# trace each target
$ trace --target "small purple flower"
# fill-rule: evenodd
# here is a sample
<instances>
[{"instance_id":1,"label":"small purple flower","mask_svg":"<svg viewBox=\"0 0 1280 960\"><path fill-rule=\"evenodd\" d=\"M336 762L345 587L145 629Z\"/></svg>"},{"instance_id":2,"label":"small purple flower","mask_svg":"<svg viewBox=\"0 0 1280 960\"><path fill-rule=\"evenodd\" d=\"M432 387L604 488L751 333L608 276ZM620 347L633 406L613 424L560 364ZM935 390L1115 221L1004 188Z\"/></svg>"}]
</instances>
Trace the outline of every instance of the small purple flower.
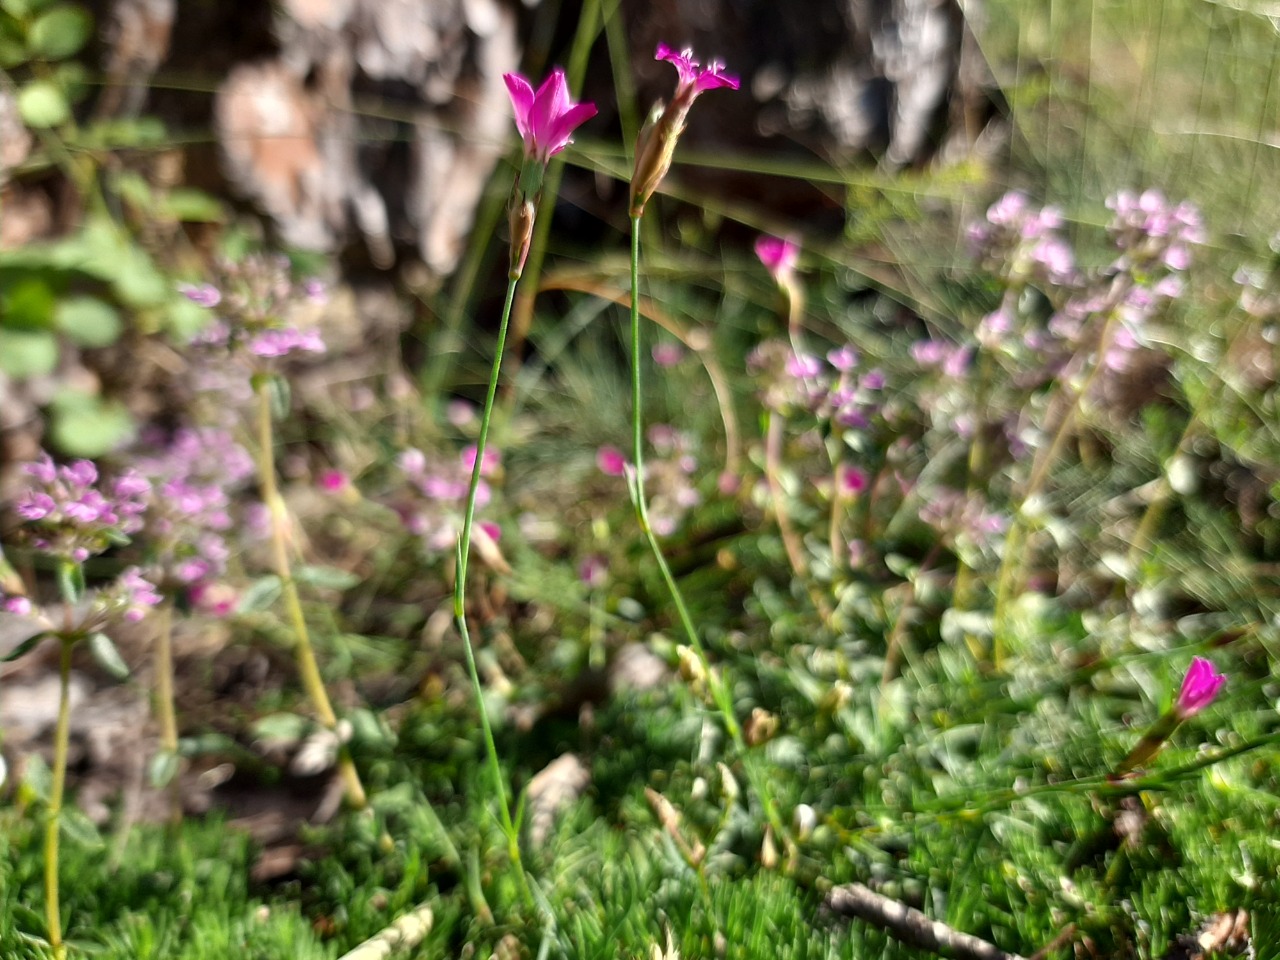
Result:
<instances>
[{"instance_id":1,"label":"small purple flower","mask_svg":"<svg viewBox=\"0 0 1280 960\"><path fill-rule=\"evenodd\" d=\"M476 420L476 412L474 406L466 400L455 399L448 402L445 409L445 418L453 426L460 429L469 425Z\"/></svg>"},{"instance_id":2,"label":"small purple flower","mask_svg":"<svg viewBox=\"0 0 1280 960\"><path fill-rule=\"evenodd\" d=\"M302 331L292 327L282 327L263 330L251 339L248 344L249 351L259 357L266 359L283 357L295 352L326 353L326 345L318 333L313 330Z\"/></svg>"},{"instance_id":3,"label":"small purple flower","mask_svg":"<svg viewBox=\"0 0 1280 960\"><path fill-rule=\"evenodd\" d=\"M596 114L597 110L593 102L574 104L571 99L564 70L556 66L535 93L526 77L516 73L505 74L504 78L513 107L517 128L524 142L525 157L544 165L572 142L571 135L576 128Z\"/></svg>"},{"instance_id":4,"label":"small purple flower","mask_svg":"<svg viewBox=\"0 0 1280 960\"><path fill-rule=\"evenodd\" d=\"M480 476L485 477L491 477L499 468L501 464L501 455L499 451L492 449L486 449L481 465ZM477 445L470 445L461 453L461 462L464 469L468 472L474 470L477 453Z\"/></svg>"},{"instance_id":5,"label":"small purple flower","mask_svg":"<svg viewBox=\"0 0 1280 960\"><path fill-rule=\"evenodd\" d=\"M578 569L578 575L581 582L589 588L598 589L604 586L607 581L608 567L607 560L599 554L592 554L582 560Z\"/></svg>"},{"instance_id":6,"label":"small purple flower","mask_svg":"<svg viewBox=\"0 0 1280 960\"><path fill-rule=\"evenodd\" d=\"M16 595L3 598L0 602L0 611L20 617L30 617L34 609L32 602L25 596Z\"/></svg>"},{"instance_id":7,"label":"small purple flower","mask_svg":"<svg viewBox=\"0 0 1280 960\"><path fill-rule=\"evenodd\" d=\"M316 305L323 305L328 302L329 296L328 286L318 278L312 277L303 281L301 287L303 294L307 300Z\"/></svg>"},{"instance_id":8,"label":"small purple flower","mask_svg":"<svg viewBox=\"0 0 1280 960\"><path fill-rule=\"evenodd\" d=\"M827 361L836 371L845 372L853 370L857 365L860 359L857 350L847 344L827 352Z\"/></svg>"},{"instance_id":9,"label":"small purple flower","mask_svg":"<svg viewBox=\"0 0 1280 960\"><path fill-rule=\"evenodd\" d=\"M195 285L189 284L179 284L177 290L194 303L205 308L212 308L217 306L221 303L222 295L219 289L208 283Z\"/></svg>"},{"instance_id":10,"label":"small purple flower","mask_svg":"<svg viewBox=\"0 0 1280 960\"><path fill-rule=\"evenodd\" d=\"M1178 717L1184 720L1193 716L1211 704L1226 681L1226 675L1217 673L1213 665L1209 660L1199 657L1194 657L1184 678L1174 709Z\"/></svg>"},{"instance_id":11,"label":"small purple flower","mask_svg":"<svg viewBox=\"0 0 1280 960\"><path fill-rule=\"evenodd\" d=\"M819 376L822 372L822 363L818 357L807 354L794 354L787 359L786 367L787 373L793 377L800 379L806 379Z\"/></svg>"},{"instance_id":12,"label":"small purple flower","mask_svg":"<svg viewBox=\"0 0 1280 960\"><path fill-rule=\"evenodd\" d=\"M655 345L651 351L654 362L660 367L669 368L677 366L683 358L684 352L680 345L667 341Z\"/></svg>"}]
</instances>

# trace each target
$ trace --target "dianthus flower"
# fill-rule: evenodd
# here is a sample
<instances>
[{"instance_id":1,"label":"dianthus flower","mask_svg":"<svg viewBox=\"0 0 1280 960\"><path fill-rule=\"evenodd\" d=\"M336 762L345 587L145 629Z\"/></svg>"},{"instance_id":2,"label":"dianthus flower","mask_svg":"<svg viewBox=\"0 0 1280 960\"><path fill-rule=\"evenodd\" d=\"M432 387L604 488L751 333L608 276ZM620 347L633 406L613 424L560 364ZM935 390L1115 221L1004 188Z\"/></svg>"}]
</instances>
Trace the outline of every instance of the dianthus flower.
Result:
<instances>
[{"instance_id":1,"label":"dianthus flower","mask_svg":"<svg viewBox=\"0 0 1280 960\"><path fill-rule=\"evenodd\" d=\"M633 218L640 217L647 202L669 170L679 137L683 131L687 114L695 99L705 91L722 87L736 90L739 86L738 78L724 72L724 64L714 60L704 68L689 49L678 52L660 42L655 51L655 59L670 62L676 67L679 77L677 87L671 103L664 108L659 105L642 131L637 144L636 161L631 184L630 213Z\"/></svg>"}]
</instances>

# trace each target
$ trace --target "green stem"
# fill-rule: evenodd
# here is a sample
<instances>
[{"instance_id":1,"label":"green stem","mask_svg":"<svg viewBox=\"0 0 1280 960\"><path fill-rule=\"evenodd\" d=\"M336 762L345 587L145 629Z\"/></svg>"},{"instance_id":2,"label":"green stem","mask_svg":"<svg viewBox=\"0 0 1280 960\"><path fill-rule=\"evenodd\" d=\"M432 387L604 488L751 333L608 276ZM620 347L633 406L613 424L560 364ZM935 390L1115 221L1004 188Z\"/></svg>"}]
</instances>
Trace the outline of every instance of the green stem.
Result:
<instances>
[{"instance_id":1,"label":"green stem","mask_svg":"<svg viewBox=\"0 0 1280 960\"><path fill-rule=\"evenodd\" d=\"M634 471L629 483L629 490L639 524L675 608L680 625L706 676L710 692L736 750L743 760L744 768L776 836L782 840L790 856L795 844L784 826L776 806L745 742L741 728L736 718L730 694L710 663L685 601L668 564L649 520L644 489L643 420L641 377L641 348L639 294L639 256L642 213L631 215L630 298L630 320L632 375L632 431Z\"/></svg>"},{"instance_id":2,"label":"green stem","mask_svg":"<svg viewBox=\"0 0 1280 960\"><path fill-rule=\"evenodd\" d=\"M155 708L160 728L160 748L177 760L179 743L174 699L172 641L173 600L166 599L159 612L159 626L155 651ZM179 824L182 818L182 807L178 776L176 769L168 785L171 806L170 817L172 825Z\"/></svg>"},{"instance_id":3,"label":"green stem","mask_svg":"<svg viewBox=\"0 0 1280 960\"><path fill-rule=\"evenodd\" d=\"M59 664L60 694L56 726L51 790L47 813L44 849L44 869L47 933L54 960L64 960L67 948L63 944L59 897L59 856L60 818L65 788L69 738L70 700L69 686L73 638L62 637Z\"/></svg>"},{"instance_id":4,"label":"green stem","mask_svg":"<svg viewBox=\"0 0 1280 960\"><path fill-rule=\"evenodd\" d=\"M513 270L510 275L497 338L493 363L480 425L461 534L458 546L454 592L454 614L463 643L466 662L481 723L488 763L499 808L502 828L508 843L508 855L517 874L526 902L532 907L534 903L522 862L518 833L512 818L496 746L479 676L472 642L467 624L465 599L468 564L471 545L477 496L499 380L506 339L519 277L519 270Z\"/></svg>"},{"instance_id":5,"label":"green stem","mask_svg":"<svg viewBox=\"0 0 1280 960\"><path fill-rule=\"evenodd\" d=\"M296 583L292 576L287 542L289 518L286 506L278 488L274 456L274 442L269 378L260 375L254 383L258 401L258 470L261 495L268 509L273 564L280 583L287 616L295 636L295 656L303 687L321 723L329 730L336 731L338 721L330 701L315 655ZM338 769L344 783L347 802L351 808L358 810L366 808L367 797L357 770L344 744L339 750Z\"/></svg>"}]
</instances>

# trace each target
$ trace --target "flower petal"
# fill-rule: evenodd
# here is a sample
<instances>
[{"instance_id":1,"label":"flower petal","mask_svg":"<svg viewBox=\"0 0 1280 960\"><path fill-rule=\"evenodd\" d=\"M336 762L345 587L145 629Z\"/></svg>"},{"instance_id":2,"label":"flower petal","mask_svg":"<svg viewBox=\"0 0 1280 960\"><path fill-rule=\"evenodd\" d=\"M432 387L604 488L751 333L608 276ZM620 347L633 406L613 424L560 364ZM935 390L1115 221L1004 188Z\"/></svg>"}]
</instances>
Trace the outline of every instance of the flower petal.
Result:
<instances>
[{"instance_id":1,"label":"flower petal","mask_svg":"<svg viewBox=\"0 0 1280 960\"><path fill-rule=\"evenodd\" d=\"M571 102L563 69L556 66L538 89L530 113L530 126L538 155L544 158L551 154L551 138L555 122L559 115L569 108Z\"/></svg>"},{"instance_id":2,"label":"flower petal","mask_svg":"<svg viewBox=\"0 0 1280 960\"><path fill-rule=\"evenodd\" d=\"M532 149L531 129L529 121L531 111L535 98L534 92L531 85L527 79L517 73L509 73L504 75L504 80L506 84L513 107L515 122L518 130L528 149Z\"/></svg>"},{"instance_id":3,"label":"flower petal","mask_svg":"<svg viewBox=\"0 0 1280 960\"><path fill-rule=\"evenodd\" d=\"M567 145L572 142L571 135L574 130L584 122L597 114L597 109L594 103L586 102L571 106L556 119L552 126L545 144L549 156L560 152Z\"/></svg>"}]
</instances>

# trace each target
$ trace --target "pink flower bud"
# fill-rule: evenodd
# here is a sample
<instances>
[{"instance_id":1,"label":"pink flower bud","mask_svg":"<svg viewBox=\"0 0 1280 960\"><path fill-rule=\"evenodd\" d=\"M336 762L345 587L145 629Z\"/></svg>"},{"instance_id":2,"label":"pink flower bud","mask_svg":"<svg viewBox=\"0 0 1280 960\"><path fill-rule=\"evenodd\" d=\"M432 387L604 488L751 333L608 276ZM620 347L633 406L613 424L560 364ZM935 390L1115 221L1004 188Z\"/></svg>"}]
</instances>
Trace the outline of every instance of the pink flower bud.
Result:
<instances>
[{"instance_id":1,"label":"pink flower bud","mask_svg":"<svg viewBox=\"0 0 1280 960\"><path fill-rule=\"evenodd\" d=\"M1195 657L1187 671L1175 705L1176 714L1184 720L1201 711L1213 701L1226 680L1226 676L1216 672L1212 663L1205 658Z\"/></svg>"}]
</instances>

